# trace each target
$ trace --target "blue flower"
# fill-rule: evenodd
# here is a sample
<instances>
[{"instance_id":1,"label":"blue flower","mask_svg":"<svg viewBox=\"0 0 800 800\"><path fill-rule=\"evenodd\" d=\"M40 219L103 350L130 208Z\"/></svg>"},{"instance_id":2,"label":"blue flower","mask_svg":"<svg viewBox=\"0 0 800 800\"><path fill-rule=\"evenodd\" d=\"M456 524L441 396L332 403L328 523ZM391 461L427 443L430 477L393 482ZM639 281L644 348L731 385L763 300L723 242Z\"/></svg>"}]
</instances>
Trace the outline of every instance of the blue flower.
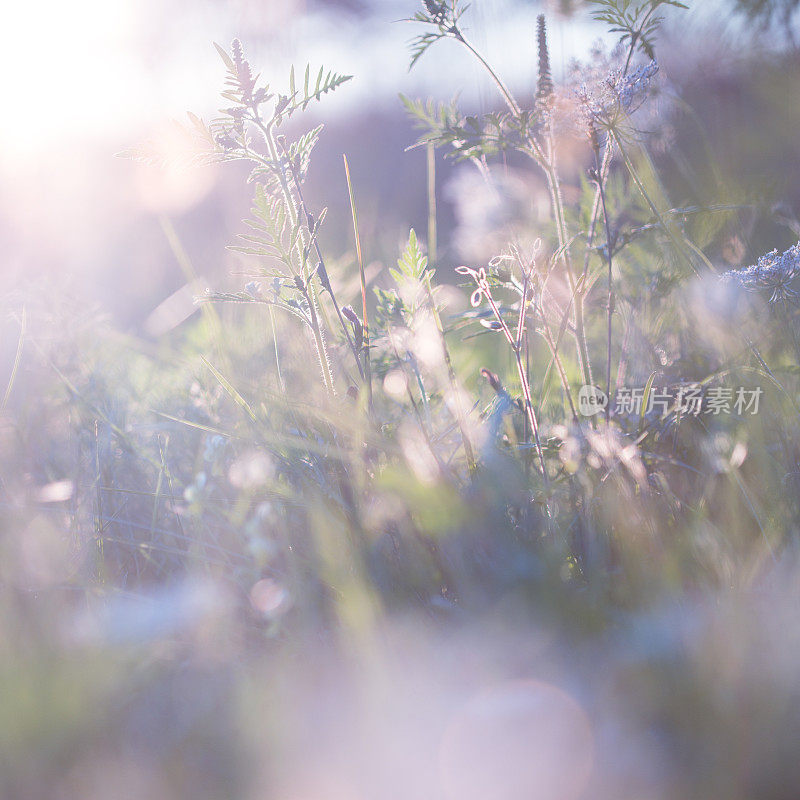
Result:
<instances>
[{"instance_id":1,"label":"blue flower","mask_svg":"<svg viewBox=\"0 0 800 800\"><path fill-rule=\"evenodd\" d=\"M791 287L792 282L800 273L800 241L780 255L775 249L761 257L756 265L723 273L719 278L726 283L734 283L749 291L767 290L771 292L770 302L774 303L779 301L794 300L798 297L798 292Z\"/></svg>"}]
</instances>

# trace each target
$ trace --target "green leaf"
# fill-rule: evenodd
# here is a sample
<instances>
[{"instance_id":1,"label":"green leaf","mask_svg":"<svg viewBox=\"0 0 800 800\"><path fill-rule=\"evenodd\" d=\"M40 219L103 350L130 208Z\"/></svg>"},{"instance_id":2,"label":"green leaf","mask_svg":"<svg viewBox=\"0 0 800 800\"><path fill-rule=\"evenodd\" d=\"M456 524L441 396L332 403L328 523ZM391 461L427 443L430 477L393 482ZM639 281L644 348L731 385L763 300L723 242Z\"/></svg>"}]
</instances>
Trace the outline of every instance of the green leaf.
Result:
<instances>
[{"instance_id":1,"label":"green leaf","mask_svg":"<svg viewBox=\"0 0 800 800\"><path fill-rule=\"evenodd\" d=\"M428 263L427 258L422 251L419 245L415 230L411 228L407 245L397 262L398 271L391 270L393 275L402 278L421 279L427 267Z\"/></svg>"},{"instance_id":2,"label":"green leaf","mask_svg":"<svg viewBox=\"0 0 800 800\"><path fill-rule=\"evenodd\" d=\"M649 404L650 395L657 372L653 371L649 377L644 392L640 411L639 428L640 437L644 429L645 419L646 412Z\"/></svg>"},{"instance_id":3,"label":"green leaf","mask_svg":"<svg viewBox=\"0 0 800 800\"><path fill-rule=\"evenodd\" d=\"M201 360L214 376L229 396L243 409L254 422L258 422L258 419L249 404L224 375L209 361L205 357L201 356Z\"/></svg>"},{"instance_id":4,"label":"green leaf","mask_svg":"<svg viewBox=\"0 0 800 800\"><path fill-rule=\"evenodd\" d=\"M233 61L224 48L223 48L218 44L214 42L214 46L228 70L235 73L235 65Z\"/></svg>"}]
</instances>

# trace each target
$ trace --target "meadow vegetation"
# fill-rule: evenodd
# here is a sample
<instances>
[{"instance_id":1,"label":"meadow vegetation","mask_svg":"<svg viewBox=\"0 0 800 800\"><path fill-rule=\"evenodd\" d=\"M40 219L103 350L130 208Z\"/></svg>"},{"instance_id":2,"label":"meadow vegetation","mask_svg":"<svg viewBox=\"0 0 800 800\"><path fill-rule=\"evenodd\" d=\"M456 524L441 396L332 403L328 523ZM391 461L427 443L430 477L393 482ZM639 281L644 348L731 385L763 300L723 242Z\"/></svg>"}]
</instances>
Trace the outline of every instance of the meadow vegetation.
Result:
<instances>
[{"instance_id":1,"label":"meadow vegetation","mask_svg":"<svg viewBox=\"0 0 800 800\"><path fill-rule=\"evenodd\" d=\"M189 117L195 160L245 162L253 209L231 246L241 256L241 286L235 291L206 290L194 317L148 343L45 291L5 300L0 447L0 795L10 798L419 798L573 800L584 798L795 798L800 786L800 707L797 544L800 521L800 367L795 280L800 272L800 224L779 197L740 195L734 180L716 168L713 141L704 153L702 187L677 149L676 127L694 122L659 65L659 26L687 7L676 0L591 0L585 8L615 36L613 49L596 48L558 80L551 71L546 18L531 32L538 82L530 96L516 96L473 43L460 0L425 0L411 15L410 65L420 71L428 48L451 48L482 65L496 90L495 110L472 115L453 102L401 97L428 155L427 230L411 230L394 262L374 276L358 223L359 189L342 163L350 204L352 253L325 253L326 208L312 206L303 189L323 127L303 125L308 108L347 88L350 77L319 67L294 68L285 80L260 75L239 41L218 50L226 72L219 118ZM442 157L464 161L492 193L508 171L527 176L547 202L535 221L491 232L499 247L485 263L449 264L438 258L435 168ZM606 403L589 415L588 396ZM127 154L148 159L146 145Z\"/></svg>"}]
</instances>

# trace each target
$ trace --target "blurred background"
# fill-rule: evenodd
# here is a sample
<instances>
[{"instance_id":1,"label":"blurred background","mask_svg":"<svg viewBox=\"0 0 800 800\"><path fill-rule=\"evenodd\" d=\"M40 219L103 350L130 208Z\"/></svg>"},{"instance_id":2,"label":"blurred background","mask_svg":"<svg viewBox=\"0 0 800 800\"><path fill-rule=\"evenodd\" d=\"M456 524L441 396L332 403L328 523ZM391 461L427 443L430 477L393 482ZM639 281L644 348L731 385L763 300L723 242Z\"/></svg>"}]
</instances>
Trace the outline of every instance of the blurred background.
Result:
<instances>
[{"instance_id":1,"label":"blurred background","mask_svg":"<svg viewBox=\"0 0 800 800\"><path fill-rule=\"evenodd\" d=\"M321 64L356 77L311 112L327 125L311 167L308 193L312 207L331 207L325 238L330 257L349 254L346 190L340 154L350 157L368 261L390 260L411 226L425 230L425 152L407 149L416 136L396 95L447 100L460 92L464 109L487 110L497 106L494 91L473 61L453 43L434 49L409 73L407 45L414 28L403 20L415 12L415 3L402 0L197 0L81 0L68 4L46 1L9 7L0 37L0 73L4 84L0 148L0 269L6 290L57 289L107 313L122 328L139 334L153 309L187 282L164 230L171 225L201 281L220 289L241 264L225 248L240 230L250 199L235 165L189 168L181 157L185 142L178 129L189 109L208 119L215 114L225 72L211 42L227 46L234 35L242 39L250 59L277 88L286 82L290 65ZM683 120L673 145L695 172L704 162L705 141L714 140L718 169L741 195L768 194L788 200L787 217L795 216L800 191L797 129L800 115L795 0L702 0L681 16L679 29L668 20L661 40L662 72L680 102ZM534 16L548 14L554 72L564 74L572 58L585 55L604 29L588 20L578 0L475 0L464 19L472 39L521 97L534 84ZM471 167L438 161L440 260L446 265L481 256L477 221L513 213L515 194L535 201L535 186L507 186L510 211L484 195ZM118 152L148 141L164 158L164 166L150 166L116 157Z\"/></svg>"},{"instance_id":2,"label":"blurred background","mask_svg":"<svg viewBox=\"0 0 800 800\"><path fill-rule=\"evenodd\" d=\"M330 208L321 241L336 276L357 274L342 153L350 160L369 275L394 263L412 225L422 234L427 226L426 155L397 95L448 100L459 93L464 112L498 109L495 91L462 48L444 41L408 71L414 0L44 0L5 8L0 36L0 276L0 377L15 388L0 401L0 799L280 800L604 800L795 800L800 794L800 713L797 530L786 530L786 566L768 573L741 542L754 531L728 461L706 480L704 459L685 484L719 487L719 529L698 511L691 534L692 571L659 575L680 597L669 603L642 577L642 605L627 607L614 570L609 593L569 584L569 565L531 557L507 512L519 484L499 460L468 495L390 471L364 515L377 532L363 569L402 612L380 617L377 596L349 561L345 524L310 492L307 537L294 496L261 491L274 476L243 415L204 356L216 357L215 324L179 329L184 342L162 335L196 310L191 298L205 287L242 289L245 257L230 251L252 201L241 164L191 165L186 149L187 110L211 119L219 109L225 69L211 43L241 38L249 61L280 91L292 65L324 66L355 77L302 116L301 124L326 123L304 189L311 209ZM663 102L653 152L675 204L747 204L730 230L691 231L717 267L738 267L800 238L800 0L687 0L690 10L667 17L658 41ZM533 231L550 209L539 176L523 164L502 164L490 189L472 165L436 158L440 282L451 282L457 263L481 264L508 223ZM463 27L520 98L535 93L535 16L547 14L555 77L609 36L578 0L473 0ZM259 364L272 364L260 312L231 327L226 355L245 395L263 398ZM425 587L439 581L426 540L388 527L417 514L442 544L443 560L470 577L467 610ZM779 505L796 501L774 448L747 463L770 525L783 526ZM268 425L293 433L296 395L269 396ZM663 563L632 536L631 559L647 577ZM611 484L609 505L634 529L633 503ZM585 164L579 155L562 161L572 202ZM687 335L698 353L715 330L700 315ZM696 444L742 454L735 431ZM136 146L156 152L155 165L118 155ZM792 442L778 425L763 441ZM307 353L297 347L298 372L307 371ZM678 531L669 530L669 547L683 548Z\"/></svg>"}]
</instances>

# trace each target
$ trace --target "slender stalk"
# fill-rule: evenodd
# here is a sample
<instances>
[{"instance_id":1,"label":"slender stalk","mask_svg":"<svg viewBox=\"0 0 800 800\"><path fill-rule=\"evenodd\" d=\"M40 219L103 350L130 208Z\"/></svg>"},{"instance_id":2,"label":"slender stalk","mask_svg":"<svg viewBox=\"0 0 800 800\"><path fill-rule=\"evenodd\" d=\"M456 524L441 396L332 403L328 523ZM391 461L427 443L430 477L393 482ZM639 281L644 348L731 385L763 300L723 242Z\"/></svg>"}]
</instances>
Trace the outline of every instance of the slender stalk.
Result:
<instances>
[{"instance_id":1,"label":"slender stalk","mask_svg":"<svg viewBox=\"0 0 800 800\"><path fill-rule=\"evenodd\" d=\"M525 409L531 427L543 477L545 484L549 483L543 451L540 440L538 420L532 401L529 381L522 357L521 336L521 329L515 336L508 327L493 297L489 291L484 290L483 294L486 298L499 325L513 352L522 389ZM526 304L527 278L523 287L522 307ZM520 324L524 325L525 314L521 314Z\"/></svg>"},{"instance_id":2,"label":"slender stalk","mask_svg":"<svg viewBox=\"0 0 800 800\"><path fill-rule=\"evenodd\" d=\"M22 358L27 328L27 314L26 307L23 305L20 322L20 330L13 364L10 375L0 406L0 413L6 407L13 388Z\"/></svg>"},{"instance_id":3,"label":"slender stalk","mask_svg":"<svg viewBox=\"0 0 800 800\"><path fill-rule=\"evenodd\" d=\"M535 410L533 406L529 382L526 372L525 366L522 360L521 351L518 349L514 351L516 364L522 387L526 410L533 433L536 448L544 482L548 484L549 480L540 439L538 422Z\"/></svg>"},{"instance_id":4,"label":"slender stalk","mask_svg":"<svg viewBox=\"0 0 800 800\"><path fill-rule=\"evenodd\" d=\"M785 321L791 332L793 342L798 365L800 365L800 340L797 331L786 297L784 295L781 299L782 310Z\"/></svg>"},{"instance_id":5,"label":"slender stalk","mask_svg":"<svg viewBox=\"0 0 800 800\"><path fill-rule=\"evenodd\" d=\"M313 287L309 281L302 292L305 299L309 306L311 321L311 325L324 382L329 393L335 395L335 389L326 347L324 339L324 335L318 319L316 307L317 303Z\"/></svg>"},{"instance_id":6,"label":"slender stalk","mask_svg":"<svg viewBox=\"0 0 800 800\"><path fill-rule=\"evenodd\" d=\"M626 324L621 346L620 359L617 368L616 389L619 390L624 385L627 372L628 359L629 355L628 350L631 335L633 328L633 323L632 318L635 311L631 310L631 315Z\"/></svg>"},{"instance_id":7,"label":"slender stalk","mask_svg":"<svg viewBox=\"0 0 800 800\"><path fill-rule=\"evenodd\" d=\"M268 308L270 318L275 356L275 362L279 383L282 393L286 393L286 386L282 374L278 344L277 332L274 315L274 310L271 305Z\"/></svg>"},{"instance_id":8,"label":"slender stalk","mask_svg":"<svg viewBox=\"0 0 800 800\"><path fill-rule=\"evenodd\" d=\"M353 188L347 157L343 153L343 159L350 202L357 258L358 262L362 297L362 316L363 336L364 368L363 372L368 394L368 401L371 409L373 396L372 391L368 317L365 273L358 225L358 221Z\"/></svg>"},{"instance_id":9,"label":"slender stalk","mask_svg":"<svg viewBox=\"0 0 800 800\"><path fill-rule=\"evenodd\" d=\"M683 257L694 272L699 275L698 267L688 255L678 239L649 195L617 131L611 127L608 132L614 141L630 175L640 192L643 198L664 232L677 252Z\"/></svg>"},{"instance_id":10,"label":"slender stalk","mask_svg":"<svg viewBox=\"0 0 800 800\"><path fill-rule=\"evenodd\" d=\"M429 264L434 265L437 261L437 214L435 146L429 142L426 149L427 163L427 191L428 219L427 232L428 256Z\"/></svg>"},{"instance_id":11,"label":"slender stalk","mask_svg":"<svg viewBox=\"0 0 800 800\"><path fill-rule=\"evenodd\" d=\"M345 321L331 284L317 237L311 231L311 221L309 212L302 193L301 183L293 167L289 161L289 166L300 204L306 219L306 224L313 238L313 243L319 264L318 275L322 287L328 291L340 324L345 334L350 349L353 354L361 379L364 380L365 374L360 362L359 355L349 329ZM282 154L286 156L285 149L281 148Z\"/></svg>"},{"instance_id":12,"label":"slender stalk","mask_svg":"<svg viewBox=\"0 0 800 800\"><path fill-rule=\"evenodd\" d=\"M575 334L580 370L585 384L593 384L591 365L585 331L584 312L584 289L576 280L569 247L570 241L564 208L556 157L556 145L549 115L545 114L544 121L545 148L546 156L536 156L541 150L531 134L528 138L532 147L531 153L546 173L556 225L560 254L565 267L568 283L574 302L575 326Z\"/></svg>"},{"instance_id":13,"label":"slender stalk","mask_svg":"<svg viewBox=\"0 0 800 800\"><path fill-rule=\"evenodd\" d=\"M424 284L431 312L439 334L450 386L454 401L456 417L470 474L474 473L476 469L474 451L468 431L467 419L445 335L444 327L435 302L431 282L431 269L435 267L437 259L437 232L435 176L435 148L430 144L427 149L427 183L428 205L428 268L424 276Z\"/></svg>"},{"instance_id":14,"label":"slender stalk","mask_svg":"<svg viewBox=\"0 0 800 800\"><path fill-rule=\"evenodd\" d=\"M557 237L562 260L565 266L569 288L574 301L575 327L575 335L582 377L585 385L593 385L592 373L585 330L584 313L584 290L578 286L575 277L569 249L569 242L562 196L558 174L552 163L548 163L544 168L547 176L556 223Z\"/></svg>"},{"instance_id":15,"label":"slender stalk","mask_svg":"<svg viewBox=\"0 0 800 800\"><path fill-rule=\"evenodd\" d=\"M272 161L272 168L276 172L283 191L285 201L292 225L296 225L298 221L298 216L297 211L284 170L275 166L280 165L275 139L272 133L271 126L265 125L258 114L257 111L253 110L251 120L260 130L268 147Z\"/></svg>"},{"instance_id":16,"label":"slender stalk","mask_svg":"<svg viewBox=\"0 0 800 800\"><path fill-rule=\"evenodd\" d=\"M611 370L613 315L614 311L613 280L613 267L612 242L609 217L607 208L603 178L600 173L601 169L599 149L595 149L597 168L598 191L600 196L604 221L606 241L606 252L608 265L607 310L607 349L606 372L606 397L611 398ZM606 402L605 417L606 425L610 420L610 402Z\"/></svg>"},{"instance_id":17,"label":"slender stalk","mask_svg":"<svg viewBox=\"0 0 800 800\"><path fill-rule=\"evenodd\" d=\"M427 297L433 318L440 336L444 358L451 390L453 394L457 420L470 474L474 473L477 467L474 451L468 431L467 416L463 406L461 395L451 357L447 344L442 320L435 303L429 272L426 272L424 282Z\"/></svg>"},{"instance_id":18,"label":"slender stalk","mask_svg":"<svg viewBox=\"0 0 800 800\"><path fill-rule=\"evenodd\" d=\"M323 332L318 319L316 293L312 281L309 281L307 259L302 251L304 245L300 243L301 252L302 276L295 276L296 285L308 303L313 337L326 390L331 394L335 394L335 388ZM293 226L298 224L298 213L283 169L278 169L277 172L287 208ZM257 113L253 111L252 120L263 134L272 159L275 164L279 164L279 159L276 144L270 127L264 125Z\"/></svg>"},{"instance_id":19,"label":"slender stalk","mask_svg":"<svg viewBox=\"0 0 800 800\"><path fill-rule=\"evenodd\" d=\"M575 333L582 376L585 384L592 385L593 381L585 330L584 311L584 301L585 291L583 287L588 272L591 247L594 237L601 204L605 207L605 201L603 193L603 182L609 171L612 153L610 136L607 141L602 164L598 168L598 187L593 204L582 277L579 289L576 283L567 246L567 232L558 174L555 164L555 144L552 138L552 132L548 127L548 158L546 164L542 164L547 175L559 237L559 245L562 250L569 283L575 305ZM547 328L547 338L557 367L562 374L563 367L558 356L558 349L565 327L563 322L557 339L553 344L551 332ZM609 311L608 358L610 359L611 341L611 267L609 263ZM627 74L635 48L635 39L630 46L623 74ZM578 419L569 391L568 398L574 419ZM610 387L610 360L607 366L607 386ZM608 419L609 407L605 412ZM562 375L562 384L566 377Z\"/></svg>"},{"instance_id":20,"label":"slender stalk","mask_svg":"<svg viewBox=\"0 0 800 800\"><path fill-rule=\"evenodd\" d=\"M427 427L426 422L423 418L413 394L410 383L406 376L405 364L399 354L394 337L390 335L389 339L395 358L397 364L399 364L404 376L406 384L406 393L420 429L432 456L436 461L440 468L445 468L434 447ZM422 389L421 395L425 405L425 393Z\"/></svg>"},{"instance_id":21,"label":"slender stalk","mask_svg":"<svg viewBox=\"0 0 800 800\"><path fill-rule=\"evenodd\" d=\"M592 249L597 228L597 224L601 207L601 201L599 185L595 192L590 219L590 223L586 238L586 245L584 258L583 275L584 282L588 274L589 267ZM610 167L613 151L611 144L611 138L607 137L604 151L603 160L599 173L599 177L603 182L607 179Z\"/></svg>"},{"instance_id":22,"label":"slender stalk","mask_svg":"<svg viewBox=\"0 0 800 800\"><path fill-rule=\"evenodd\" d=\"M524 339L525 372L527 381L530 383L530 342L529 332L526 328ZM526 449L524 460L525 475L527 480L530 474L530 452ZM523 419L525 423L523 429L524 438L526 443L529 441L528 420L527 415L524 415Z\"/></svg>"},{"instance_id":23,"label":"slender stalk","mask_svg":"<svg viewBox=\"0 0 800 800\"><path fill-rule=\"evenodd\" d=\"M551 361L545 372L543 380L543 389L547 380L551 366L555 365L566 396L573 422L578 423L578 417L572 395L570 384L560 357L558 353L558 342L553 340L552 333L549 326L545 320L544 327L544 337L551 353ZM540 408L543 403L544 395L540 403Z\"/></svg>"},{"instance_id":24,"label":"slender stalk","mask_svg":"<svg viewBox=\"0 0 800 800\"><path fill-rule=\"evenodd\" d=\"M585 384L592 385L592 375L585 330L583 295L577 286L568 247L569 240L558 175L555 166L554 148L551 141L550 151L546 159L539 143L530 135L528 141L529 154L544 171L547 178L556 224L559 246L565 266L570 290L575 306L575 334L580 370ZM522 112L520 106L494 70L483 57L464 37L457 28L453 35L481 64L494 82L510 111L518 117Z\"/></svg>"},{"instance_id":25,"label":"slender stalk","mask_svg":"<svg viewBox=\"0 0 800 800\"><path fill-rule=\"evenodd\" d=\"M172 252L188 284L192 285L198 283L198 276L191 259L172 222L166 215L160 215L159 222ZM229 367L230 361L223 334L222 322L216 308L210 303L204 303L201 308L218 357L221 363Z\"/></svg>"},{"instance_id":26,"label":"slender stalk","mask_svg":"<svg viewBox=\"0 0 800 800\"><path fill-rule=\"evenodd\" d=\"M528 136L529 153L533 159L545 172L548 182L556 224L559 246L575 308L575 336L580 370L585 384L592 385L592 374L585 331L583 294L577 287L568 247L568 235L558 175L555 166L555 150L551 140L547 159L533 136ZM518 116L522 113L519 105L497 74L483 57L463 36L457 29L453 36L465 46L486 70L494 82L511 112Z\"/></svg>"},{"instance_id":27,"label":"slender stalk","mask_svg":"<svg viewBox=\"0 0 800 800\"><path fill-rule=\"evenodd\" d=\"M640 22L638 30L631 35L631 40L625 65L623 75L626 75L630 67L631 62L636 49L637 45L641 38L643 32L646 28L655 10L655 7L651 7Z\"/></svg>"},{"instance_id":28,"label":"slender stalk","mask_svg":"<svg viewBox=\"0 0 800 800\"><path fill-rule=\"evenodd\" d=\"M600 186L607 178L613 154L612 139L609 134L606 139L602 163L598 171L599 180L593 203L584 261L584 279L588 272L591 250L594 239L601 202ZM623 73L623 77L627 75L636 47L636 39L632 38L629 48Z\"/></svg>"},{"instance_id":29,"label":"slender stalk","mask_svg":"<svg viewBox=\"0 0 800 800\"><path fill-rule=\"evenodd\" d=\"M464 37L457 28L453 34L454 38L467 48L472 55L478 60L485 69L495 84L510 110L516 115L521 115L521 109L508 89L507 89L498 75L484 58Z\"/></svg>"},{"instance_id":30,"label":"slender stalk","mask_svg":"<svg viewBox=\"0 0 800 800\"><path fill-rule=\"evenodd\" d=\"M543 406L547 393L547 384L550 371L555 364L570 408L573 422L578 423L579 419L576 411L568 378L559 354L559 349L568 324L574 298L572 296L562 316L557 335L554 340L552 331L543 311L541 313L544 337L551 353L551 359L546 368L542 382L542 393L540 398L539 407Z\"/></svg>"}]
</instances>

